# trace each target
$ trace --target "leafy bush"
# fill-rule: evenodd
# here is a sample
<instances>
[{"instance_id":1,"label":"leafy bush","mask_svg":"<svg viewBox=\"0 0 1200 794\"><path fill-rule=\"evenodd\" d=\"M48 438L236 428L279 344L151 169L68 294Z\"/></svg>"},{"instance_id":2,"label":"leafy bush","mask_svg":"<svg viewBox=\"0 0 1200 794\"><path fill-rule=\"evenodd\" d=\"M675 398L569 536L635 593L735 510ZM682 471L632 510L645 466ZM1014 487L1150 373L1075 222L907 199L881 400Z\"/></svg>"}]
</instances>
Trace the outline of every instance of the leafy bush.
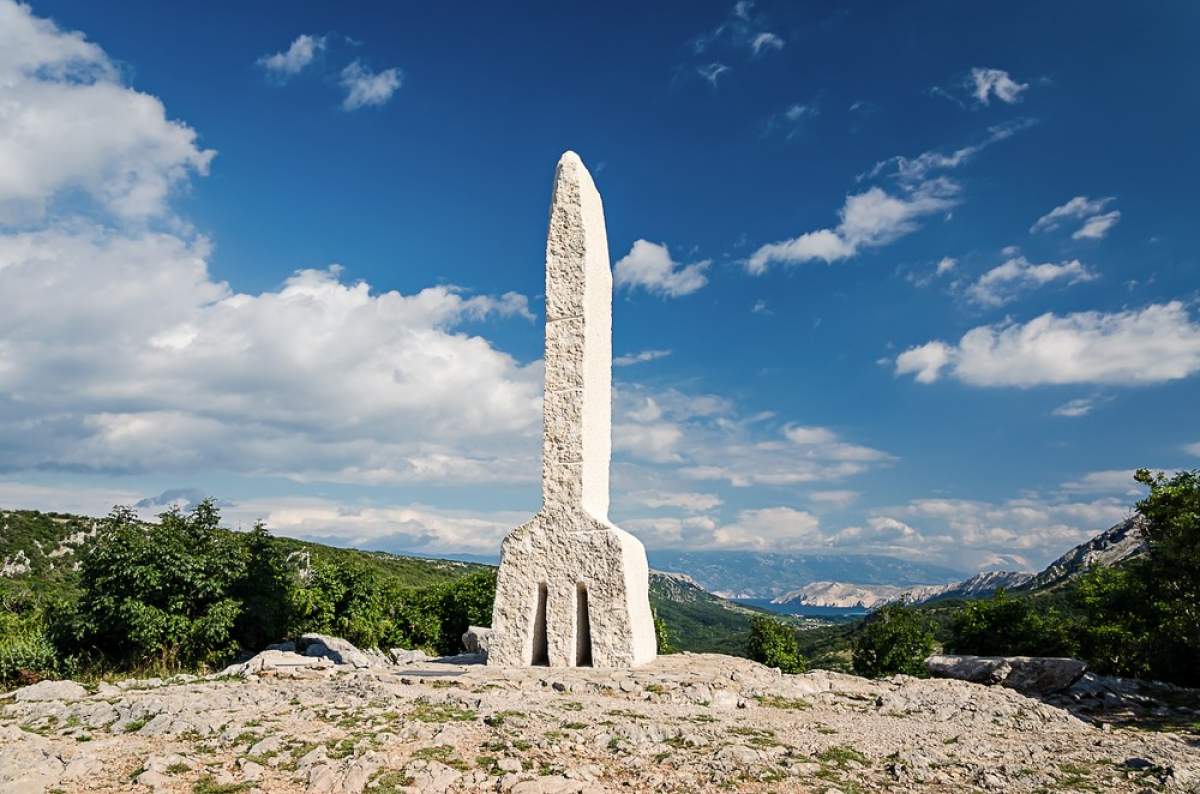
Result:
<instances>
[{"instance_id":1,"label":"leafy bush","mask_svg":"<svg viewBox=\"0 0 1200 794\"><path fill-rule=\"evenodd\" d=\"M852 658L854 671L860 675L873 678L902 673L915 676L926 676L924 661L934 650L934 637L927 619L914 608L897 604L881 608L868 619L853 645Z\"/></svg>"},{"instance_id":2,"label":"leafy bush","mask_svg":"<svg viewBox=\"0 0 1200 794\"><path fill-rule=\"evenodd\" d=\"M653 623L656 640L656 653L662 655L676 653L671 641L670 632L665 622L654 610L653 615Z\"/></svg>"},{"instance_id":3,"label":"leafy bush","mask_svg":"<svg viewBox=\"0 0 1200 794\"><path fill-rule=\"evenodd\" d=\"M805 659L800 654L798 642L794 629L774 619L760 615L752 620L746 651L749 658L771 667L775 667L786 673L800 673L805 671L806 667Z\"/></svg>"},{"instance_id":4,"label":"leafy bush","mask_svg":"<svg viewBox=\"0 0 1200 794\"><path fill-rule=\"evenodd\" d=\"M955 653L989 656L1004 655L1054 656L1072 656L1076 651L1069 623L1055 609L1040 610L1026 598L1013 598L1000 589L989 599L971 602L955 616L951 624L948 646Z\"/></svg>"},{"instance_id":5,"label":"leafy bush","mask_svg":"<svg viewBox=\"0 0 1200 794\"><path fill-rule=\"evenodd\" d=\"M0 599L0 688L32 683L39 679L58 675L64 666L54 647L46 635L42 613L35 605L22 598L5 597Z\"/></svg>"},{"instance_id":6,"label":"leafy bush","mask_svg":"<svg viewBox=\"0 0 1200 794\"><path fill-rule=\"evenodd\" d=\"M230 657L238 648L231 632L241 611L241 603L230 594L245 570L244 549L219 527L219 514L212 500L206 500L185 515L176 508L161 515L159 524L142 524L130 508L115 508L101 524L98 538L81 560L81 595L76 603L54 609L50 635L62 654L98 655L123 664L158 664L168 667L215 663Z\"/></svg>"}]
</instances>

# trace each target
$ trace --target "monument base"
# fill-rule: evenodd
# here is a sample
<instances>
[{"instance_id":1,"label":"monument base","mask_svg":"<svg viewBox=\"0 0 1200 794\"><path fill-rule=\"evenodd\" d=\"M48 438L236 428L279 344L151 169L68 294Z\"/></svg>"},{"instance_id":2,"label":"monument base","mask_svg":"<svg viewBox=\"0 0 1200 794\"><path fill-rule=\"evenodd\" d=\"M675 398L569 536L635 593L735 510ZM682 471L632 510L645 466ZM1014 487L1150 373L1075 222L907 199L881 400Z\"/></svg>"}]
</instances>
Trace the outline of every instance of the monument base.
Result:
<instances>
[{"instance_id":1,"label":"monument base","mask_svg":"<svg viewBox=\"0 0 1200 794\"><path fill-rule=\"evenodd\" d=\"M503 541L492 628L494 632L488 653L488 664L505 666L596 667L625 668L646 664L656 657L656 639L648 599L648 566L642 542L627 532L587 516L575 516L593 528L567 532L561 531L561 514L552 519L559 530L554 532L548 517L540 513L529 522L512 531Z\"/></svg>"}]
</instances>

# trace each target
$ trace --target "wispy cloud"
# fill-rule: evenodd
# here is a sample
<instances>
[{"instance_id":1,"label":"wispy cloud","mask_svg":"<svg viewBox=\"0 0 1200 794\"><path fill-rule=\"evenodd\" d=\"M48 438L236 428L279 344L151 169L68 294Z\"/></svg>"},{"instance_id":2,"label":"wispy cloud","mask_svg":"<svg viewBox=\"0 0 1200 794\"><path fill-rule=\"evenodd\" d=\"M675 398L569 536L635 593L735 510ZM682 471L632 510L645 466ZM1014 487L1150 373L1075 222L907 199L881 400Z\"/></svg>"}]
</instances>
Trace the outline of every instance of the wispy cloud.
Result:
<instances>
[{"instance_id":1,"label":"wispy cloud","mask_svg":"<svg viewBox=\"0 0 1200 794\"><path fill-rule=\"evenodd\" d=\"M1013 301L1020 292L1042 286L1057 281L1062 281L1069 285L1095 280L1098 276L1078 259L1057 263L1032 264L1024 256L1017 256L986 272L967 288L967 296L970 301L980 306L997 307Z\"/></svg>"},{"instance_id":2,"label":"wispy cloud","mask_svg":"<svg viewBox=\"0 0 1200 794\"><path fill-rule=\"evenodd\" d=\"M731 67L718 62L714 62L703 66L696 67L696 72L704 79L710 83L713 87L717 86L719 78L724 74L730 71Z\"/></svg>"},{"instance_id":3,"label":"wispy cloud","mask_svg":"<svg viewBox=\"0 0 1200 794\"><path fill-rule=\"evenodd\" d=\"M613 366L629 366L661 359L671 355L672 350L654 350L652 349L630 354L619 356L613 359Z\"/></svg>"},{"instance_id":4,"label":"wispy cloud","mask_svg":"<svg viewBox=\"0 0 1200 794\"><path fill-rule=\"evenodd\" d=\"M1072 399L1056 407L1051 414L1055 416L1069 418L1077 418L1089 415L1097 406L1111 400L1111 397L1100 395L1094 395L1089 397Z\"/></svg>"},{"instance_id":5,"label":"wispy cloud","mask_svg":"<svg viewBox=\"0 0 1200 794\"><path fill-rule=\"evenodd\" d=\"M973 95L981 104L988 105L992 96L1005 104L1013 104L1020 101L1022 93L1028 89L1028 84L1019 83L1012 79L1007 71L994 68L984 68L976 67L971 70L969 80L973 90Z\"/></svg>"},{"instance_id":6,"label":"wispy cloud","mask_svg":"<svg viewBox=\"0 0 1200 794\"><path fill-rule=\"evenodd\" d=\"M302 34L295 39L286 51L260 57L256 63L278 79L285 80L298 74L313 62L318 53L326 48L327 37Z\"/></svg>"},{"instance_id":7,"label":"wispy cloud","mask_svg":"<svg viewBox=\"0 0 1200 794\"><path fill-rule=\"evenodd\" d=\"M1057 207L1039 218L1030 228L1030 233L1040 233L1054 231L1064 222L1070 220L1083 221L1082 225L1072 234L1072 239L1103 239L1107 234L1120 220L1121 214L1118 210L1104 212L1105 208L1116 198L1111 196L1095 199L1080 195Z\"/></svg>"},{"instance_id":8,"label":"wispy cloud","mask_svg":"<svg viewBox=\"0 0 1200 794\"><path fill-rule=\"evenodd\" d=\"M351 111L365 107L380 106L386 103L402 85L403 77L401 70L395 67L378 72L373 72L356 59L343 69L340 76L340 83L346 92L342 105L344 110Z\"/></svg>"}]
</instances>

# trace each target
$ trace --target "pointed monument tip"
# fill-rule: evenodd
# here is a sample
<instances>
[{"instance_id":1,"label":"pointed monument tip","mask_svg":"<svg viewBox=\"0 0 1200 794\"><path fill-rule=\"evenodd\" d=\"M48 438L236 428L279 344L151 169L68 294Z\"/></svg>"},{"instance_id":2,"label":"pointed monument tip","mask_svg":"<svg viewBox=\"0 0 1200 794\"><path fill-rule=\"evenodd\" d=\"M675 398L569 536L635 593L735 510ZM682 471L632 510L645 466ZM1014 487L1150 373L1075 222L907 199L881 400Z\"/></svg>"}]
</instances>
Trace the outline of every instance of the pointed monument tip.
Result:
<instances>
[{"instance_id":1,"label":"pointed monument tip","mask_svg":"<svg viewBox=\"0 0 1200 794\"><path fill-rule=\"evenodd\" d=\"M559 162L559 166L570 164L583 166L582 160L577 153L572 150L566 150L561 156Z\"/></svg>"}]
</instances>

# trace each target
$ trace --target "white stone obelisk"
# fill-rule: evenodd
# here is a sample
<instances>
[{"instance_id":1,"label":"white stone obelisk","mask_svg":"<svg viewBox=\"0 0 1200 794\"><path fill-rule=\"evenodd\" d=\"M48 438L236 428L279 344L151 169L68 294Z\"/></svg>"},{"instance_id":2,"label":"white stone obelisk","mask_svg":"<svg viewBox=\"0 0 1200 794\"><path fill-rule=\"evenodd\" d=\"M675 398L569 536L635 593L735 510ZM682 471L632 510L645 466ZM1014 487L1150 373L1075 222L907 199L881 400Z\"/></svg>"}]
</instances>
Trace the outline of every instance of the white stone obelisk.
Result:
<instances>
[{"instance_id":1,"label":"white stone obelisk","mask_svg":"<svg viewBox=\"0 0 1200 794\"><path fill-rule=\"evenodd\" d=\"M611 363L612 282L601 198L580 157L568 150L557 166L546 250L546 304L542 508L532 520L510 532L503 542L487 664L513 666L545 665L556 666L632 667L655 659L656 643L648 596L648 566L642 542L608 522L611 433Z\"/></svg>"}]
</instances>

